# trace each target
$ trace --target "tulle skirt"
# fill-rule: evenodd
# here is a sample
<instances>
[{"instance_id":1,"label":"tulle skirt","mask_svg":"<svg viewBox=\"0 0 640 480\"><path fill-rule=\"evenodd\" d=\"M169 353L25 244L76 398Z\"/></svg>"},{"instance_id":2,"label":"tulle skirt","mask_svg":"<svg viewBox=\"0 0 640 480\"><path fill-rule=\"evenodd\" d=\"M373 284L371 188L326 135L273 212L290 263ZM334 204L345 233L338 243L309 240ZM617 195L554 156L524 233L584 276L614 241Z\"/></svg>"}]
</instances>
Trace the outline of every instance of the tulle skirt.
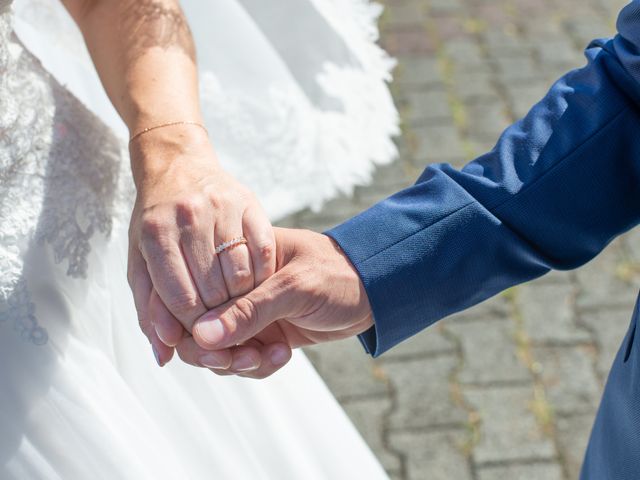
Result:
<instances>
[{"instance_id":1,"label":"tulle skirt","mask_svg":"<svg viewBox=\"0 0 640 480\"><path fill-rule=\"evenodd\" d=\"M31 248L25 263L25 277L42 326L47 329L49 341L40 347L23 341L4 326L0 336L0 479L206 479L381 479L387 476L303 354L297 354L289 366L265 382L220 376L173 361L162 370L155 364L149 345L137 329L135 311L125 279L126 235L116 233L110 241L97 245L90 259L89 280L70 279L55 263L47 247Z\"/></svg>"}]
</instances>

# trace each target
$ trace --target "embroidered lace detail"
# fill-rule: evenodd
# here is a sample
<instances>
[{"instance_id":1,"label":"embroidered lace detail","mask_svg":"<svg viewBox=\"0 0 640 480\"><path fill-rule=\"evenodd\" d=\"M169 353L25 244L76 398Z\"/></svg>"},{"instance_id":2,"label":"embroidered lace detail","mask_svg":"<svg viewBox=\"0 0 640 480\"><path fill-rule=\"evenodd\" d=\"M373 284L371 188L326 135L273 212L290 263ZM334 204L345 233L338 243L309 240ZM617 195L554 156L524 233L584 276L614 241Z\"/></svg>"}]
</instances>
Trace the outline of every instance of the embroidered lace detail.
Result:
<instances>
[{"instance_id":1,"label":"embroidered lace detail","mask_svg":"<svg viewBox=\"0 0 640 480\"><path fill-rule=\"evenodd\" d=\"M5 310L0 312L0 322L5 322L9 319L13 319L14 330L18 333L23 340L32 342L36 345L43 345L47 343L48 339L48 334L46 330L38 324L35 315L35 306L31 299L26 283L23 278L19 278L13 288L12 293L3 306Z\"/></svg>"},{"instance_id":2,"label":"embroidered lace detail","mask_svg":"<svg viewBox=\"0 0 640 480\"><path fill-rule=\"evenodd\" d=\"M37 308L32 302L23 272L25 254L34 246L47 244L51 247L56 263L65 265L67 274L73 277L86 277L91 240L98 233L108 237L115 217L127 209L123 205L129 194L129 186L121 180L123 146L107 128L49 75L35 58L25 50L12 32L10 13L6 9L0 16L0 272L0 323L11 321L22 338L39 345L47 342L47 332L36 320ZM6 0L0 0L0 13L6 4Z\"/></svg>"},{"instance_id":3,"label":"embroidered lace detail","mask_svg":"<svg viewBox=\"0 0 640 480\"><path fill-rule=\"evenodd\" d=\"M345 42L357 61L351 62L334 62L327 57L314 79L316 91L303 95L297 86L269 87L254 96L223 82L224 76L208 71L201 71L201 99L206 122L225 168L249 186L257 195L272 218L276 219L308 207L318 211L325 202L339 194L352 194L355 186L369 183L376 166L388 163L398 155L392 138L399 134L399 117L387 86L395 63L376 43L378 36L377 20L382 11L380 6L367 0L309 0ZM241 2L250 13L253 2Z\"/></svg>"},{"instance_id":4,"label":"embroidered lace detail","mask_svg":"<svg viewBox=\"0 0 640 480\"><path fill-rule=\"evenodd\" d=\"M206 125L210 131L224 167L254 191L272 218L276 219L308 207L318 211L324 202L340 194L351 194L354 186L368 183L376 165L388 163L396 156L396 148L391 138L398 133L397 113L383 80L375 78L360 70L343 68L328 64L317 80L330 98L339 99L341 110L316 109L304 98L292 92L273 88L256 99L226 85L222 87L215 74L209 71L201 72L201 97Z\"/></svg>"}]
</instances>

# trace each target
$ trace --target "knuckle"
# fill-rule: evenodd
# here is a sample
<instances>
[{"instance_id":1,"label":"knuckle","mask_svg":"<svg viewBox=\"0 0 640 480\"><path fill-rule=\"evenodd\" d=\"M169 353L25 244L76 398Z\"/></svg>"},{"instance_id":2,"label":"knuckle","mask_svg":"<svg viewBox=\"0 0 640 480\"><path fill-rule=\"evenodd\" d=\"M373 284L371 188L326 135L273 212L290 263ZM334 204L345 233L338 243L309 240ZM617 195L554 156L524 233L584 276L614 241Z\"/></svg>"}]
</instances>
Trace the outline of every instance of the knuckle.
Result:
<instances>
[{"instance_id":1,"label":"knuckle","mask_svg":"<svg viewBox=\"0 0 640 480\"><path fill-rule=\"evenodd\" d=\"M213 308L218 306L228 301L229 297L226 289L221 288L217 287L211 287L205 294L203 300L205 304L208 308Z\"/></svg>"},{"instance_id":2,"label":"knuckle","mask_svg":"<svg viewBox=\"0 0 640 480\"><path fill-rule=\"evenodd\" d=\"M160 216L156 214L145 214L141 220L141 240L143 243L150 242L155 242L166 236L170 228L168 222Z\"/></svg>"},{"instance_id":3,"label":"knuckle","mask_svg":"<svg viewBox=\"0 0 640 480\"><path fill-rule=\"evenodd\" d=\"M193 314L199 307L199 301L198 296L194 293L183 293L183 294L174 296L167 300L166 306L176 317L183 319Z\"/></svg>"},{"instance_id":4,"label":"knuckle","mask_svg":"<svg viewBox=\"0 0 640 480\"><path fill-rule=\"evenodd\" d=\"M201 202L194 197L182 199L175 204L176 214L176 218L179 225L184 226L194 225L201 214L203 210L203 206Z\"/></svg>"},{"instance_id":5,"label":"knuckle","mask_svg":"<svg viewBox=\"0 0 640 480\"><path fill-rule=\"evenodd\" d=\"M253 280L253 276L250 270L246 269L237 269L232 272L229 280L231 284L234 289L238 289L251 288Z\"/></svg>"},{"instance_id":6,"label":"knuckle","mask_svg":"<svg viewBox=\"0 0 640 480\"><path fill-rule=\"evenodd\" d=\"M275 252L275 245L270 242L258 245L258 260L264 263L268 263L274 258Z\"/></svg>"},{"instance_id":7,"label":"knuckle","mask_svg":"<svg viewBox=\"0 0 640 480\"><path fill-rule=\"evenodd\" d=\"M243 297L238 299L235 303L234 307L234 320L238 327L245 331L254 332L254 326L258 324L258 310L254 302L247 298Z\"/></svg>"},{"instance_id":8,"label":"knuckle","mask_svg":"<svg viewBox=\"0 0 640 480\"><path fill-rule=\"evenodd\" d=\"M228 195L224 192L217 191L209 193L209 201L212 206L215 210L225 210L226 205L232 204L232 202Z\"/></svg>"}]
</instances>

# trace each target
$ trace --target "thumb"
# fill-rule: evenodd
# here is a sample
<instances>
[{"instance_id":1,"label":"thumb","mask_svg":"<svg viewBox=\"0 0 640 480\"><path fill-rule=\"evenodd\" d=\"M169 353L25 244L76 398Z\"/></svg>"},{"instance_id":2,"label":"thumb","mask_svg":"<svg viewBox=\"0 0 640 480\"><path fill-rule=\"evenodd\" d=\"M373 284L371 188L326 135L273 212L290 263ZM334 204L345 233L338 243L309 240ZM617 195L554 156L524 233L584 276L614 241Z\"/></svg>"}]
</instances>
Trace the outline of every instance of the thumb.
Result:
<instances>
[{"instance_id":1,"label":"thumb","mask_svg":"<svg viewBox=\"0 0 640 480\"><path fill-rule=\"evenodd\" d=\"M295 311L297 300L296 288L288 269L285 267L265 281L254 290L247 294L233 299L225 304L211 310L199 318L194 324L192 334L194 339L199 346L208 350L217 350L231 347L245 342L253 337L275 321L291 316Z\"/></svg>"}]
</instances>

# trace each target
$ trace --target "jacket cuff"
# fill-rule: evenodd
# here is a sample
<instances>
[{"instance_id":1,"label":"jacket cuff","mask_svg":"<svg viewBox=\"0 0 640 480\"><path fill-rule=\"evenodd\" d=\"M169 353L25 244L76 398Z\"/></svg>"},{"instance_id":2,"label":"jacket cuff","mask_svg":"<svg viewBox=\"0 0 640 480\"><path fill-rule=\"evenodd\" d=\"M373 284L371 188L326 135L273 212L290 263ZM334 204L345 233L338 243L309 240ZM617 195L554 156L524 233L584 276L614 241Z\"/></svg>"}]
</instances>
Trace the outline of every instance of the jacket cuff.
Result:
<instances>
[{"instance_id":1,"label":"jacket cuff","mask_svg":"<svg viewBox=\"0 0 640 480\"><path fill-rule=\"evenodd\" d=\"M395 218L386 211L385 201L323 233L337 243L349 259L358 273L366 291L373 315L374 326L358 336L367 354L377 357L427 326L420 314L416 315L415 306L405 295L410 291L417 295L416 287L424 282L419 281L414 284L412 280L416 279L411 270L420 267L412 262L398 261L396 248L384 253L379 251L388 247L388 236L380 233L393 226L394 222L385 222L385 218ZM423 302L425 293L423 289L422 294Z\"/></svg>"},{"instance_id":2,"label":"jacket cuff","mask_svg":"<svg viewBox=\"0 0 640 480\"><path fill-rule=\"evenodd\" d=\"M381 330L385 330L383 324L379 321L375 311L374 305L373 292L369 290L368 285L372 282L371 272L363 271L361 266L357 265L355 259L362 255L358 251L360 243L357 238L355 239L347 224L351 223L354 219L323 233L335 241L349 259L356 269L366 290L373 313L374 326L357 336L366 353L375 357L380 355L378 345L381 343L378 337Z\"/></svg>"}]
</instances>

